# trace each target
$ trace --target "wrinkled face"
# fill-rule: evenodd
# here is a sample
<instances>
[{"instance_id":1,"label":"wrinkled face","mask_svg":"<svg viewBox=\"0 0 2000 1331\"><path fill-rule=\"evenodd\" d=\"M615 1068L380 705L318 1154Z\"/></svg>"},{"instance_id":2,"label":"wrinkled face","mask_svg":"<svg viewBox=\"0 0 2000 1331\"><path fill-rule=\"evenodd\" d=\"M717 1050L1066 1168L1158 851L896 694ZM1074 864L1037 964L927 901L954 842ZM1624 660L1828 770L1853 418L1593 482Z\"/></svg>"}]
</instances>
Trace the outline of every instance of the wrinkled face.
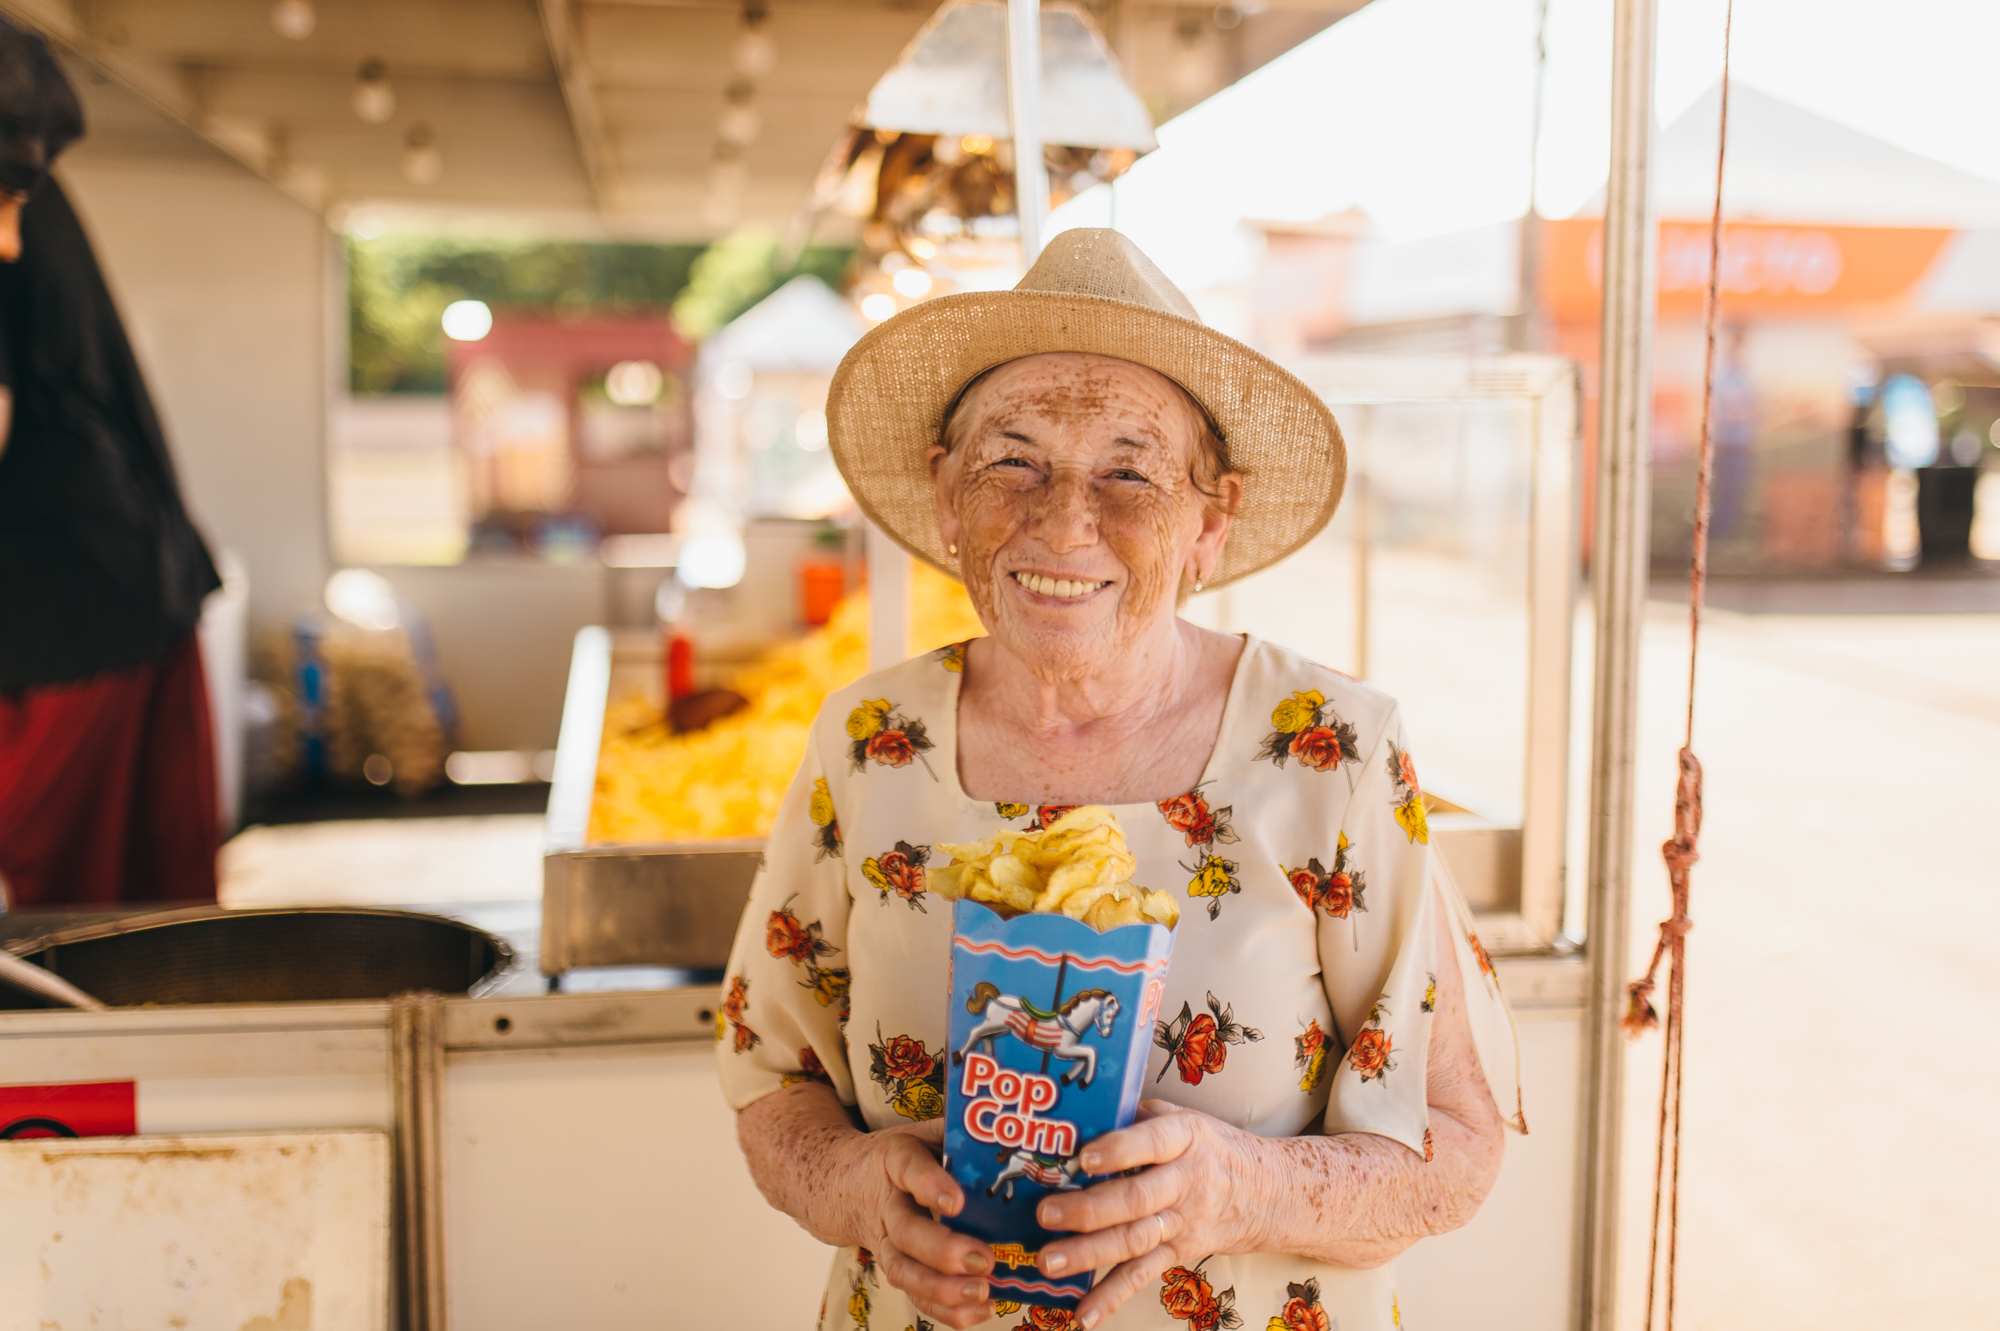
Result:
<instances>
[{"instance_id":1,"label":"wrinkled face","mask_svg":"<svg viewBox=\"0 0 2000 1331\"><path fill-rule=\"evenodd\" d=\"M957 547L966 587L988 631L1040 674L1070 679L1114 666L1138 639L1172 621L1180 586L1206 576L1218 560L1241 481L1231 473L1217 480L1214 500L1195 486L1192 471L1202 432L1197 410L1178 386L1152 370L1115 358L1077 353L1049 353L1016 360L994 370L967 394L952 425L953 447L933 446L930 457L942 536Z\"/></svg>"}]
</instances>

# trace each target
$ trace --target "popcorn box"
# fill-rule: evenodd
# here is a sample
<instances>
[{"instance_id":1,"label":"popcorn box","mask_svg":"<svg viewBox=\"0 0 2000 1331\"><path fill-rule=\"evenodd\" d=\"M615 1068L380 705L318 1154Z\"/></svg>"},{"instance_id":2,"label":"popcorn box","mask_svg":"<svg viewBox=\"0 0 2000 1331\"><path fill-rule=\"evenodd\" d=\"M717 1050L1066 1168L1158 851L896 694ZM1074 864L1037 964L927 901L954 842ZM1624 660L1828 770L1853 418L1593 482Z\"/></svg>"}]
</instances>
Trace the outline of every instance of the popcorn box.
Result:
<instances>
[{"instance_id":1,"label":"popcorn box","mask_svg":"<svg viewBox=\"0 0 2000 1331\"><path fill-rule=\"evenodd\" d=\"M994 1245L997 1260L989 1280L995 1299L1071 1309L1094 1282L1092 1272L1051 1280L1033 1265L1043 1243L1062 1236L1039 1227L1034 1216L1042 1196L1089 1185L1078 1164L1083 1145L1134 1120L1173 943L1172 930L1159 924L1132 924L1104 933L1060 914L1025 914L1009 919L972 900L954 901L950 1012L950 1061L946 1081L945 1164L965 1192L965 1207L945 1224Z\"/></svg>"}]
</instances>

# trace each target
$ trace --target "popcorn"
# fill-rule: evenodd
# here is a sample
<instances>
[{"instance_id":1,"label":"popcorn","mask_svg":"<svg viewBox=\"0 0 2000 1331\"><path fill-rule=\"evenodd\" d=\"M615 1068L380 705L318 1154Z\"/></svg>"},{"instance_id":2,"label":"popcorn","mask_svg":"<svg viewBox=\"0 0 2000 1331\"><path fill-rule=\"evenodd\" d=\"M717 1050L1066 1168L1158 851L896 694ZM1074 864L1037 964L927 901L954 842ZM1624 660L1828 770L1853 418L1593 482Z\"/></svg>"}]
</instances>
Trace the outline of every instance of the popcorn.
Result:
<instances>
[{"instance_id":1,"label":"popcorn","mask_svg":"<svg viewBox=\"0 0 2000 1331\"><path fill-rule=\"evenodd\" d=\"M865 590L844 599L829 623L797 640L780 644L728 682L749 704L700 730L679 734L664 722L661 706L640 696L614 700L606 710L588 838L592 845L670 843L767 835L806 749L812 720L825 696L863 676L867 667L869 610ZM914 655L984 633L963 587L930 567L913 561L910 647Z\"/></svg>"},{"instance_id":2,"label":"popcorn","mask_svg":"<svg viewBox=\"0 0 2000 1331\"><path fill-rule=\"evenodd\" d=\"M1179 919L1179 906L1168 894L1140 887L1129 880L1137 865L1114 814L1103 806L1087 805L1070 810L1041 831L1002 830L993 838L966 843L938 843L937 852L951 857L951 864L927 869L929 888L945 898L978 901L1007 918L1023 914L1062 914L1103 932L1136 923L1157 923L1173 929Z\"/></svg>"}]
</instances>

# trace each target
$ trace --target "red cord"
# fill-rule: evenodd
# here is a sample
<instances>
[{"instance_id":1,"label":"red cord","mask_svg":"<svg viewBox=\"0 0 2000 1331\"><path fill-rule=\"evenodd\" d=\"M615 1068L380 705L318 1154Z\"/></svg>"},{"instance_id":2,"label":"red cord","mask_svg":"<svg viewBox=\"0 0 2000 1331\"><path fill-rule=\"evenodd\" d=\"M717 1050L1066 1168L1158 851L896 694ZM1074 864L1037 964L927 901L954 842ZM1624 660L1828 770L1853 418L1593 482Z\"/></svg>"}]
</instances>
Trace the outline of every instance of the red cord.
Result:
<instances>
[{"instance_id":1,"label":"red cord","mask_svg":"<svg viewBox=\"0 0 2000 1331\"><path fill-rule=\"evenodd\" d=\"M1702 819L1702 768L1692 748L1699 635L1706 580L1713 462L1713 398L1719 304L1719 276L1730 83L1729 63L1733 0L1729 0L1725 17L1715 200L1710 232L1710 261L1705 304L1705 354L1698 475L1690 574L1690 635L1684 745L1679 749L1673 837L1661 847L1671 885L1672 915L1659 926L1659 936L1645 975L1630 984L1628 1009L1621 1023L1630 1036L1661 1024L1651 998L1662 961L1668 962L1668 988L1644 1328L1650 1331L1654 1323L1663 1221L1666 1234L1664 1330L1672 1331L1676 1311L1686 936L1693 924L1688 912L1690 871L1699 858L1698 842Z\"/></svg>"}]
</instances>

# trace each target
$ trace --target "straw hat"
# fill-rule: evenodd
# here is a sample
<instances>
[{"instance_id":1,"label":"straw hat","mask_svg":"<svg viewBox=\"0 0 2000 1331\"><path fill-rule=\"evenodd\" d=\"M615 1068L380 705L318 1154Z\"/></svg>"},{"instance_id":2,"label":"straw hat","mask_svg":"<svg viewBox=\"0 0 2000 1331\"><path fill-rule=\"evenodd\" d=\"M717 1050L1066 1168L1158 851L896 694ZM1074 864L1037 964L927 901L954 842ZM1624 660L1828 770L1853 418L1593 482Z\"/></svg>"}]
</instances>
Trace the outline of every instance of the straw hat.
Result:
<instances>
[{"instance_id":1,"label":"straw hat","mask_svg":"<svg viewBox=\"0 0 2000 1331\"><path fill-rule=\"evenodd\" d=\"M827 410L831 452L863 513L911 553L956 578L959 572L938 531L926 452L939 438L944 412L966 383L993 366L1026 356L1059 351L1094 353L1141 364L1173 380L1206 407L1224 434L1232 463L1245 474L1243 496L1222 555L1205 586L1213 588L1265 567L1298 549L1325 525L1339 503L1347 471L1341 430L1327 406L1296 377L1253 349L1202 324L1190 302L1130 240L1109 229L1087 228L1058 234L1013 291L955 293L922 303L870 330L845 355L831 383Z\"/></svg>"}]
</instances>

